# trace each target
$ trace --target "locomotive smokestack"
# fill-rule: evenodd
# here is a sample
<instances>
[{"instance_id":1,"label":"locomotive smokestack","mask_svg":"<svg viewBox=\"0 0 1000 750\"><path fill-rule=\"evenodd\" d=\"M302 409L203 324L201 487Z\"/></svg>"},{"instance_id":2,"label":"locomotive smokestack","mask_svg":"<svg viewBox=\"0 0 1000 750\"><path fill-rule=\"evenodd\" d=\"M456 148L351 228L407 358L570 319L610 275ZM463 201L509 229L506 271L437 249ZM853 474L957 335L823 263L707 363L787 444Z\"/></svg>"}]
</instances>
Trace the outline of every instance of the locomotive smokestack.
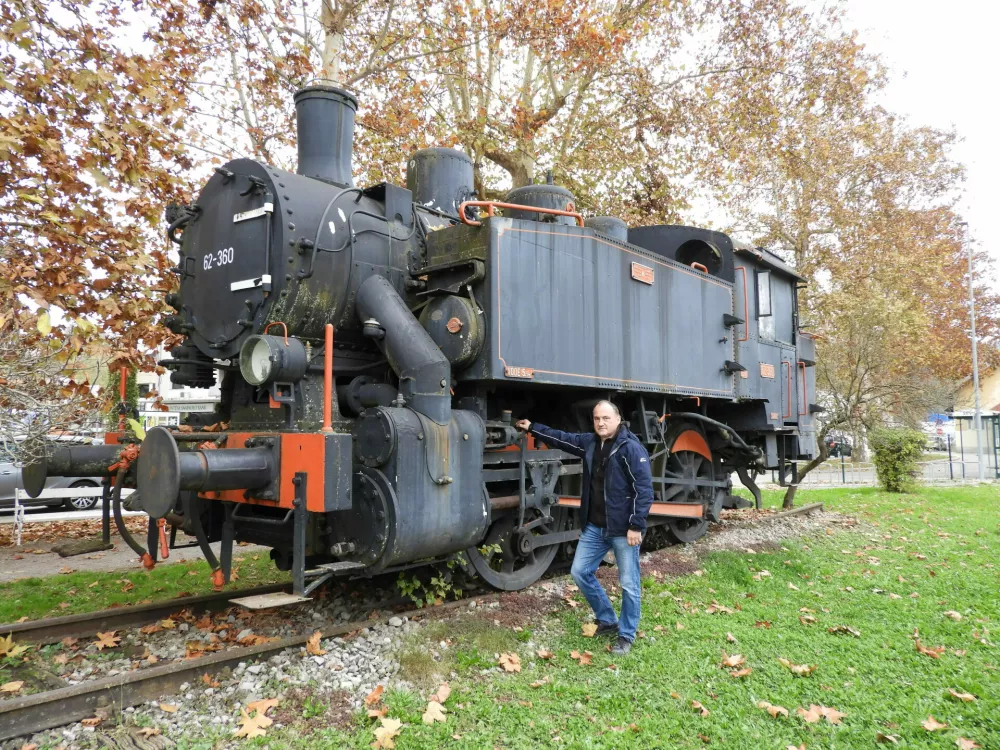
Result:
<instances>
[{"instance_id":1,"label":"locomotive smokestack","mask_svg":"<svg viewBox=\"0 0 1000 750\"><path fill-rule=\"evenodd\" d=\"M298 174L345 186L353 186L351 163L355 114L358 104L357 98L343 88L316 85L299 90L294 96L297 119L298 163Z\"/></svg>"}]
</instances>

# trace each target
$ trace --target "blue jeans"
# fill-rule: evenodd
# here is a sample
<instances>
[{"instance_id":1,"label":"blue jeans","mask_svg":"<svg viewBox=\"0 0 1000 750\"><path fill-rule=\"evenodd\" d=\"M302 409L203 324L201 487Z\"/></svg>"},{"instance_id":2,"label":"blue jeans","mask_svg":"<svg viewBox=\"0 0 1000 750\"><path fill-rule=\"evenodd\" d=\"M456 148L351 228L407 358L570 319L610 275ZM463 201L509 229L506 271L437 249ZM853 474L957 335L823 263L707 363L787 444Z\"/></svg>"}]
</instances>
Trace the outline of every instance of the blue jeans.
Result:
<instances>
[{"instance_id":1,"label":"blue jeans","mask_svg":"<svg viewBox=\"0 0 1000 750\"><path fill-rule=\"evenodd\" d=\"M571 570L571 575L595 613L596 620L601 624L611 624L618 623L620 636L634 642L640 617L640 599L641 587L639 557L639 545L629 546L625 536L609 536L606 529L587 523L578 541ZM608 550L614 551L622 594L621 617L619 621L604 589L594 574Z\"/></svg>"}]
</instances>

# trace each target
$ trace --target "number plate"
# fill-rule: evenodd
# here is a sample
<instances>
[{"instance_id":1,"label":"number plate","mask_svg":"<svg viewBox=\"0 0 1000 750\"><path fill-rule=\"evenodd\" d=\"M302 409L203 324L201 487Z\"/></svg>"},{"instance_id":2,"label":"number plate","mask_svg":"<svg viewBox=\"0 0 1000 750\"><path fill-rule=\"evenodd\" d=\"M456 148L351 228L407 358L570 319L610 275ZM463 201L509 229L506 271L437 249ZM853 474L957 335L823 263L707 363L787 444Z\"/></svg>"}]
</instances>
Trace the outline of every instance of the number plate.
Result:
<instances>
[{"instance_id":1,"label":"number plate","mask_svg":"<svg viewBox=\"0 0 1000 750\"><path fill-rule=\"evenodd\" d=\"M650 285L654 284L654 269L650 267L634 262L631 262L631 274L632 278L643 283Z\"/></svg>"},{"instance_id":2,"label":"number plate","mask_svg":"<svg viewBox=\"0 0 1000 750\"><path fill-rule=\"evenodd\" d=\"M534 375L534 370L531 368L504 366L504 373L506 377L525 379L533 379Z\"/></svg>"},{"instance_id":3,"label":"number plate","mask_svg":"<svg viewBox=\"0 0 1000 750\"><path fill-rule=\"evenodd\" d=\"M760 376L764 378L775 379L775 368L773 364L760 363Z\"/></svg>"}]
</instances>

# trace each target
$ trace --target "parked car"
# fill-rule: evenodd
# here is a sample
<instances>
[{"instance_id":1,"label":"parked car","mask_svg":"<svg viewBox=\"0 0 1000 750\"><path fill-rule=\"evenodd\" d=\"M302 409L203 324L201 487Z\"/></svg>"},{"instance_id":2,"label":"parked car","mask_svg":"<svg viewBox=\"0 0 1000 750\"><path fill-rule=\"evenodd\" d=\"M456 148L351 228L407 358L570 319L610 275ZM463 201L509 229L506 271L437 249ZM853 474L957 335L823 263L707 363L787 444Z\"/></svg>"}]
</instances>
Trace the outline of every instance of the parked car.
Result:
<instances>
[{"instance_id":1,"label":"parked car","mask_svg":"<svg viewBox=\"0 0 1000 750\"><path fill-rule=\"evenodd\" d=\"M839 456L850 457L852 454L852 446L843 436L831 435L826 438L826 444L830 457L841 457Z\"/></svg>"},{"instance_id":2,"label":"parked car","mask_svg":"<svg viewBox=\"0 0 1000 750\"><path fill-rule=\"evenodd\" d=\"M20 502L23 507L56 507L63 506L68 510L90 510L99 504L100 496L83 496L60 498L47 498L43 496L33 500L22 493ZM0 510L14 508L15 489L23 489L21 470L13 462L0 462ZM98 477L81 478L77 477L49 477L45 485L46 490L54 489L99 488L102 484L102 479ZM85 438L72 441L75 442L91 442ZM60 438L61 442L67 438Z\"/></svg>"}]
</instances>

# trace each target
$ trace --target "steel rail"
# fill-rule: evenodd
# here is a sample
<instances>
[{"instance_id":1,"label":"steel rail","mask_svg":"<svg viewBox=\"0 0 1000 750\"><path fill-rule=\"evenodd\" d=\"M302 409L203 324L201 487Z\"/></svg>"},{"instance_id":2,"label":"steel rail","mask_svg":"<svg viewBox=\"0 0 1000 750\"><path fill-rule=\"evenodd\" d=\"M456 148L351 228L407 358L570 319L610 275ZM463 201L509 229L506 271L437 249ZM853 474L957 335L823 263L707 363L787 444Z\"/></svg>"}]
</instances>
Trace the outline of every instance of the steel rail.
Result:
<instances>
[{"instance_id":1,"label":"steel rail","mask_svg":"<svg viewBox=\"0 0 1000 750\"><path fill-rule=\"evenodd\" d=\"M0 702L0 742L72 723L94 715L99 710L111 713L174 693L184 682L195 683L205 674L213 675L247 660L264 660L286 649L305 646L312 634L291 637L263 645L226 650L194 659L180 659L164 665L113 676ZM496 591L451 602L435 607L390 614L375 620L362 620L320 629L323 638L339 636L380 623L386 624L391 616L422 617L466 606L472 601L495 595Z\"/></svg>"},{"instance_id":2,"label":"steel rail","mask_svg":"<svg viewBox=\"0 0 1000 750\"><path fill-rule=\"evenodd\" d=\"M66 637L89 637L100 631L115 630L149 623L167 616L181 609L190 609L197 612L213 611L232 606L229 602L231 598L272 593L290 588L289 582L246 589L234 589L217 593L172 599L140 605L24 622L0 625L0 637L12 635L20 642L40 644L56 642Z\"/></svg>"}]
</instances>

